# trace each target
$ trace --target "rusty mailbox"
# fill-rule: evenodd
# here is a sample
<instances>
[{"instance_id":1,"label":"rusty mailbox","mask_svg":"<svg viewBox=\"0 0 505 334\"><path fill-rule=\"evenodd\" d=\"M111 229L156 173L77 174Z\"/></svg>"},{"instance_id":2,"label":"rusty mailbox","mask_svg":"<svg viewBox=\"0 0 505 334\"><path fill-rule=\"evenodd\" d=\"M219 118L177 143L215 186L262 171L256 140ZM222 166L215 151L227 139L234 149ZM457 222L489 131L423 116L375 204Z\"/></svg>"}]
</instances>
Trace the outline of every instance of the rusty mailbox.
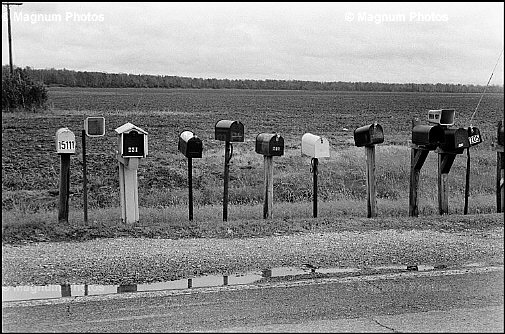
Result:
<instances>
[{"instance_id":1,"label":"rusty mailbox","mask_svg":"<svg viewBox=\"0 0 505 334\"><path fill-rule=\"evenodd\" d=\"M256 153L261 154L265 156L282 156L284 153L284 141L283 137L278 134L274 133L262 133L257 135L255 149Z\"/></svg>"},{"instance_id":2,"label":"rusty mailbox","mask_svg":"<svg viewBox=\"0 0 505 334\"><path fill-rule=\"evenodd\" d=\"M189 131L183 131L179 137L178 146L178 150L182 153L188 158L202 158L203 145L201 139L196 136L193 132Z\"/></svg>"},{"instance_id":3,"label":"rusty mailbox","mask_svg":"<svg viewBox=\"0 0 505 334\"><path fill-rule=\"evenodd\" d=\"M375 123L360 127L354 130L354 137L355 145L358 147L375 145L384 142L384 135L382 125Z\"/></svg>"},{"instance_id":4,"label":"rusty mailbox","mask_svg":"<svg viewBox=\"0 0 505 334\"><path fill-rule=\"evenodd\" d=\"M228 142L244 142L244 127L242 123L238 121L224 120L219 120L215 125L215 139Z\"/></svg>"}]
</instances>

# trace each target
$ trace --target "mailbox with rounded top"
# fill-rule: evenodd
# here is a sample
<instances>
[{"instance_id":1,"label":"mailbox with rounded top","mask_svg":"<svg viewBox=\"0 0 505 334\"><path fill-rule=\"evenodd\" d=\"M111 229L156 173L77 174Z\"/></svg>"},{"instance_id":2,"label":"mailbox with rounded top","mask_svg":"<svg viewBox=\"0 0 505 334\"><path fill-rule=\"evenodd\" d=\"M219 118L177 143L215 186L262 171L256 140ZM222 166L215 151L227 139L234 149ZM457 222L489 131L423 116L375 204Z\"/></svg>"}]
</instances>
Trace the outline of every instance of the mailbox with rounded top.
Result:
<instances>
[{"instance_id":1,"label":"mailbox with rounded top","mask_svg":"<svg viewBox=\"0 0 505 334\"><path fill-rule=\"evenodd\" d=\"M70 130L66 127L57 130L56 135L56 150L58 154L75 154L76 144L75 138L75 134Z\"/></svg>"},{"instance_id":2,"label":"mailbox with rounded top","mask_svg":"<svg viewBox=\"0 0 505 334\"><path fill-rule=\"evenodd\" d=\"M284 153L284 141L283 137L278 134L274 133L262 133L257 135L255 149L256 153L261 154L265 156L282 156Z\"/></svg>"},{"instance_id":3,"label":"mailbox with rounded top","mask_svg":"<svg viewBox=\"0 0 505 334\"><path fill-rule=\"evenodd\" d=\"M468 130L464 128L460 128L456 129L444 129L444 142L440 144L440 148L447 151L458 151L469 147L470 145L469 143Z\"/></svg>"},{"instance_id":4,"label":"mailbox with rounded top","mask_svg":"<svg viewBox=\"0 0 505 334\"><path fill-rule=\"evenodd\" d=\"M440 109L438 110L429 110L428 113L428 122L438 124L444 126L452 126L454 123L455 114L455 110L453 109Z\"/></svg>"},{"instance_id":5,"label":"mailbox with rounded top","mask_svg":"<svg viewBox=\"0 0 505 334\"><path fill-rule=\"evenodd\" d=\"M329 143L327 139L321 136L314 135L310 133L307 133L302 136L302 146L301 144L302 151L302 155L306 155L311 157L316 158L330 157L329 148Z\"/></svg>"},{"instance_id":6,"label":"mailbox with rounded top","mask_svg":"<svg viewBox=\"0 0 505 334\"><path fill-rule=\"evenodd\" d=\"M215 139L223 141L232 142L244 142L244 127L242 123L238 121L224 120L219 120L215 125Z\"/></svg>"},{"instance_id":7,"label":"mailbox with rounded top","mask_svg":"<svg viewBox=\"0 0 505 334\"><path fill-rule=\"evenodd\" d=\"M188 158L202 158L202 153L203 147L201 139L196 136L193 132L189 131L183 131L179 137L178 146L178 150L182 153Z\"/></svg>"},{"instance_id":8,"label":"mailbox with rounded top","mask_svg":"<svg viewBox=\"0 0 505 334\"><path fill-rule=\"evenodd\" d=\"M498 145L504 146L504 122L502 121L498 124L497 133L497 139Z\"/></svg>"},{"instance_id":9,"label":"mailbox with rounded top","mask_svg":"<svg viewBox=\"0 0 505 334\"><path fill-rule=\"evenodd\" d=\"M364 146L369 146L385 142L384 141L384 137L382 125L375 123L369 125L360 127L354 130L354 137L355 145L359 147Z\"/></svg>"},{"instance_id":10,"label":"mailbox with rounded top","mask_svg":"<svg viewBox=\"0 0 505 334\"><path fill-rule=\"evenodd\" d=\"M147 156L148 152L148 139L147 132L140 128L128 122L114 130L120 135L119 140L119 152L123 158L143 158Z\"/></svg>"},{"instance_id":11,"label":"mailbox with rounded top","mask_svg":"<svg viewBox=\"0 0 505 334\"><path fill-rule=\"evenodd\" d=\"M415 125L412 130L412 143L421 146L435 149L440 143L444 141L444 130L441 126L435 125L437 126L425 125Z\"/></svg>"},{"instance_id":12,"label":"mailbox with rounded top","mask_svg":"<svg viewBox=\"0 0 505 334\"><path fill-rule=\"evenodd\" d=\"M480 132L480 130L476 127L471 126L467 128L468 134L468 138L469 144L470 146L474 146L482 142L482 138Z\"/></svg>"}]
</instances>

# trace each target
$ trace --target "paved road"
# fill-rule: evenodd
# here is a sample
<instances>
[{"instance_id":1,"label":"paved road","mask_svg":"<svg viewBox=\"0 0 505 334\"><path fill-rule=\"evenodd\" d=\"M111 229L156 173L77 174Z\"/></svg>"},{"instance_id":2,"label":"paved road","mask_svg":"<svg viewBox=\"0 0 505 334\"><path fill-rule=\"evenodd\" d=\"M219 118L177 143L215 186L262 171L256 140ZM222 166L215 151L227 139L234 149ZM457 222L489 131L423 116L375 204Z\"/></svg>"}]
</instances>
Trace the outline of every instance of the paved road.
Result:
<instances>
[{"instance_id":1,"label":"paved road","mask_svg":"<svg viewBox=\"0 0 505 334\"><path fill-rule=\"evenodd\" d=\"M340 278L274 283L269 285L205 288L174 292L155 292L104 296L68 298L54 302L3 303L3 332L17 331L30 332L52 331L63 332L87 331L102 332L181 332L200 331L231 332L448 332L503 332L504 279L503 266L427 272L412 272L348 278Z\"/></svg>"}]
</instances>

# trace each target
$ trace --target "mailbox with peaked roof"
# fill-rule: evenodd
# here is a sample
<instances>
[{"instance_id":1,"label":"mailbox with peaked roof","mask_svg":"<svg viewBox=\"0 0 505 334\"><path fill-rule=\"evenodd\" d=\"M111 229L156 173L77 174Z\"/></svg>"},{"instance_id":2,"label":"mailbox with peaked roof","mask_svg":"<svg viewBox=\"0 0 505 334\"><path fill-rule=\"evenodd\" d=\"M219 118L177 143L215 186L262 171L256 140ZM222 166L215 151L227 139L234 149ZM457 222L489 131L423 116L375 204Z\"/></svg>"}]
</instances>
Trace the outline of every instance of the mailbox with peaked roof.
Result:
<instances>
[{"instance_id":1,"label":"mailbox with peaked roof","mask_svg":"<svg viewBox=\"0 0 505 334\"><path fill-rule=\"evenodd\" d=\"M223 141L232 142L244 142L244 127L242 123L238 121L224 120L219 120L215 125L215 139Z\"/></svg>"},{"instance_id":2,"label":"mailbox with peaked roof","mask_svg":"<svg viewBox=\"0 0 505 334\"><path fill-rule=\"evenodd\" d=\"M123 158L145 158L148 153L148 133L144 130L128 122L114 130L120 135L119 140L119 152Z\"/></svg>"},{"instance_id":3,"label":"mailbox with peaked roof","mask_svg":"<svg viewBox=\"0 0 505 334\"><path fill-rule=\"evenodd\" d=\"M305 133L302 137L302 154L313 158L317 158L330 157L329 148L329 143L327 139L321 136L314 135L310 133Z\"/></svg>"},{"instance_id":4,"label":"mailbox with peaked roof","mask_svg":"<svg viewBox=\"0 0 505 334\"><path fill-rule=\"evenodd\" d=\"M256 139L255 152L262 155L267 156L282 156L284 153L284 139L279 134L275 133L262 133L257 135Z\"/></svg>"}]
</instances>

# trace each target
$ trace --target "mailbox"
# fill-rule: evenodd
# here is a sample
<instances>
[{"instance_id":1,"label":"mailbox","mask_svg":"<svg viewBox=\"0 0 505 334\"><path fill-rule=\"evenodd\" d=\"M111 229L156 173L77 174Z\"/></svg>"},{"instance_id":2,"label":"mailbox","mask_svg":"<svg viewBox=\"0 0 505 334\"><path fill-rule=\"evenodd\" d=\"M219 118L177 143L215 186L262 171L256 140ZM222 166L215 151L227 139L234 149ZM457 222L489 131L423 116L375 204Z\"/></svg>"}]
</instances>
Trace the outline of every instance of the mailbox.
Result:
<instances>
[{"instance_id":1,"label":"mailbox","mask_svg":"<svg viewBox=\"0 0 505 334\"><path fill-rule=\"evenodd\" d=\"M178 150L182 153L188 158L202 158L202 153L203 147L201 139L196 136L193 132L189 131L184 131L179 135Z\"/></svg>"},{"instance_id":2,"label":"mailbox","mask_svg":"<svg viewBox=\"0 0 505 334\"><path fill-rule=\"evenodd\" d=\"M370 125L360 127L354 130L354 137L355 145L359 147L364 146L368 146L376 144L383 143L384 139L383 129L381 125L375 123Z\"/></svg>"},{"instance_id":3,"label":"mailbox","mask_svg":"<svg viewBox=\"0 0 505 334\"><path fill-rule=\"evenodd\" d=\"M244 142L244 127L242 123L238 121L224 120L219 120L215 125L215 139L223 141L234 142Z\"/></svg>"},{"instance_id":4,"label":"mailbox","mask_svg":"<svg viewBox=\"0 0 505 334\"><path fill-rule=\"evenodd\" d=\"M105 118L103 117L88 117L85 119L84 126L85 132L87 136L92 137L97 137L104 136L105 134Z\"/></svg>"},{"instance_id":5,"label":"mailbox","mask_svg":"<svg viewBox=\"0 0 505 334\"><path fill-rule=\"evenodd\" d=\"M468 130L464 128L459 128L457 129L444 129L444 142L440 144L440 148L447 151L455 151L461 149L467 148L471 145L469 143Z\"/></svg>"},{"instance_id":6,"label":"mailbox","mask_svg":"<svg viewBox=\"0 0 505 334\"><path fill-rule=\"evenodd\" d=\"M444 130L441 126L435 125L437 126L425 125L415 125L412 130L412 143L422 146L430 148L430 147L434 149L440 143L444 141Z\"/></svg>"},{"instance_id":7,"label":"mailbox","mask_svg":"<svg viewBox=\"0 0 505 334\"><path fill-rule=\"evenodd\" d=\"M123 158L145 158L148 153L148 139L147 132L136 126L128 122L114 130L120 135L119 140L119 152Z\"/></svg>"},{"instance_id":8,"label":"mailbox","mask_svg":"<svg viewBox=\"0 0 505 334\"><path fill-rule=\"evenodd\" d=\"M255 149L256 153L261 154L265 156L282 156L284 153L284 141L283 137L278 134L266 133L262 133L257 135Z\"/></svg>"},{"instance_id":9,"label":"mailbox","mask_svg":"<svg viewBox=\"0 0 505 334\"><path fill-rule=\"evenodd\" d=\"M75 138L75 134L70 130L65 127L57 130L56 135L56 150L58 154L75 154L76 144Z\"/></svg>"},{"instance_id":10,"label":"mailbox","mask_svg":"<svg viewBox=\"0 0 505 334\"><path fill-rule=\"evenodd\" d=\"M502 120L498 125L497 132L497 137L498 145L504 146L504 124Z\"/></svg>"},{"instance_id":11,"label":"mailbox","mask_svg":"<svg viewBox=\"0 0 505 334\"><path fill-rule=\"evenodd\" d=\"M428 113L428 122L441 125L444 126L452 126L454 123L455 114L455 110L453 109L440 109L438 110L429 110Z\"/></svg>"},{"instance_id":12,"label":"mailbox","mask_svg":"<svg viewBox=\"0 0 505 334\"><path fill-rule=\"evenodd\" d=\"M301 144L302 151L302 155L307 155L307 156L315 158L330 157L329 148L329 143L327 139L323 137L311 134L312 133L307 133L302 136L302 146Z\"/></svg>"},{"instance_id":13,"label":"mailbox","mask_svg":"<svg viewBox=\"0 0 505 334\"><path fill-rule=\"evenodd\" d=\"M474 146L482 142L482 138L480 132L480 130L476 127L472 127L472 126L467 128L469 145L472 146Z\"/></svg>"}]
</instances>

